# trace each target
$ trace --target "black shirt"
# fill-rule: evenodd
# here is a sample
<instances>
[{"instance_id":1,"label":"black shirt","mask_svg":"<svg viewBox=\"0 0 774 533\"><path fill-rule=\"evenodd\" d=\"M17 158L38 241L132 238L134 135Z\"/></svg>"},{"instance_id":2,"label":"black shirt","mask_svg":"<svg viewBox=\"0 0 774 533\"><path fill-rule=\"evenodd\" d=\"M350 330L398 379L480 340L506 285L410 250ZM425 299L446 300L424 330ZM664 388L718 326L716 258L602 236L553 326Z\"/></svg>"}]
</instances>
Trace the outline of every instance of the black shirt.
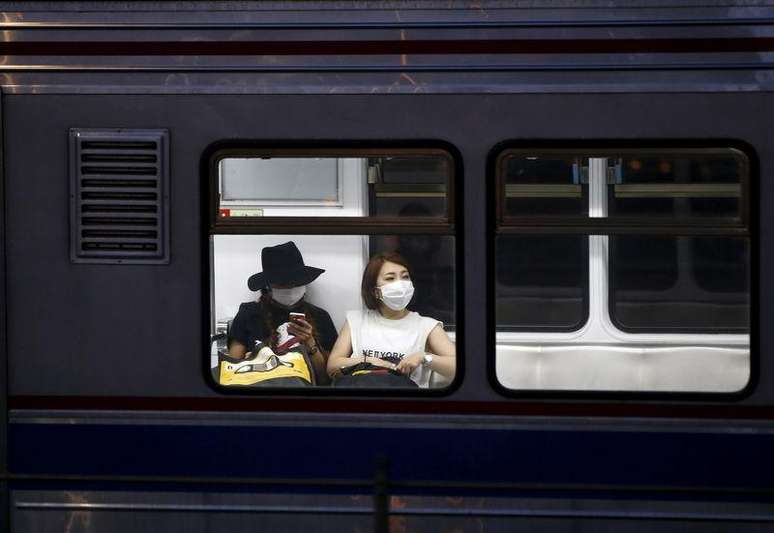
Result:
<instances>
[{"instance_id":1,"label":"black shirt","mask_svg":"<svg viewBox=\"0 0 774 533\"><path fill-rule=\"evenodd\" d=\"M315 335L321 348L326 352L330 352L337 338L337 332L329 315L326 311L303 300L290 309L282 308L270 302L262 305L258 302L250 302L242 303L229 329L228 340L229 347L233 340L243 344L248 352L252 352L256 341L267 342L278 326L289 321L289 312L301 312L306 314L306 320L314 325ZM264 315L264 309L268 309L271 314L270 323L275 330L267 330Z\"/></svg>"}]
</instances>

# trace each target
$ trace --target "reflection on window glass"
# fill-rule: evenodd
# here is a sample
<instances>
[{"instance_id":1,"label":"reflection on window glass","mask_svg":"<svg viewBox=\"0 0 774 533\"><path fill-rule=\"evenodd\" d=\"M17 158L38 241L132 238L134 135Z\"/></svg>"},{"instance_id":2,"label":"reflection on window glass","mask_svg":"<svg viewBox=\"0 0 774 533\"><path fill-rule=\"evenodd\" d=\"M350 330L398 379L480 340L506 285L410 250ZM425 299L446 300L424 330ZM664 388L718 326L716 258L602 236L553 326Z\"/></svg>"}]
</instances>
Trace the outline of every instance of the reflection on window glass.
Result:
<instances>
[{"instance_id":1,"label":"reflection on window glass","mask_svg":"<svg viewBox=\"0 0 774 533\"><path fill-rule=\"evenodd\" d=\"M749 241L745 239L696 238L692 239L693 275L698 285L706 291L719 293L728 292L749 294Z\"/></svg>"},{"instance_id":2,"label":"reflection on window glass","mask_svg":"<svg viewBox=\"0 0 774 533\"><path fill-rule=\"evenodd\" d=\"M612 317L619 327L628 331L644 330L709 332L734 331L747 332L749 325L749 305L748 242L742 239L711 237L691 237L611 236L610 287Z\"/></svg>"},{"instance_id":3,"label":"reflection on window glass","mask_svg":"<svg viewBox=\"0 0 774 533\"><path fill-rule=\"evenodd\" d=\"M391 156L379 158L372 158L368 161L371 166L380 165L381 183L390 185L411 184L428 184L445 185L450 171L448 159L436 157L426 157L416 156L412 157L398 156Z\"/></svg>"},{"instance_id":4,"label":"reflection on window glass","mask_svg":"<svg viewBox=\"0 0 774 533\"><path fill-rule=\"evenodd\" d=\"M582 185L582 169L579 159L554 155L515 155L504 158L504 173L505 216L552 215L578 215L587 213L588 209Z\"/></svg>"},{"instance_id":5,"label":"reflection on window glass","mask_svg":"<svg viewBox=\"0 0 774 533\"><path fill-rule=\"evenodd\" d=\"M618 164L619 181L610 190L610 215L631 216L651 215L677 217L709 216L714 217L739 216L739 200L741 193L741 177L746 167L746 161L735 154L714 155L670 156L632 156L611 160Z\"/></svg>"},{"instance_id":6,"label":"reflection on window glass","mask_svg":"<svg viewBox=\"0 0 774 533\"><path fill-rule=\"evenodd\" d=\"M446 215L447 195L447 180L451 172L450 161L442 158L400 157L369 158L368 165L371 170L370 187L369 191L371 195L369 216L434 217L442 217Z\"/></svg>"},{"instance_id":7,"label":"reflection on window glass","mask_svg":"<svg viewBox=\"0 0 774 533\"><path fill-rule=\"evenodd\" d=\"M319 236L215 235L213 239L213 323L220 326L221 336L214 336L210 361L214 380L222 386L262 387L288 387L441 388L452 381L456 367L456 352L453 341L445 331L447 321L454 323L454 237L431 235L394 236L334 235ZM343 329L346 337L337 347L336 342ZM433 269L417 262L432 261Z\"/></svg>"},{"instance_id":8,"label":"reflection on window glass","mask_svg":"<svg viewBox=\"0 0 774 533\"><path fill-rule=\"evenodd\" d=\"M496 290L496 317L498 329L531 329L544 330L549 329L568 330L580 328L586 320L587 312L586 298L588 274L588 240L587 236L563 235L542 235L536 236L502 235L496 239L496 261L495 268Z\"/></svg>"},{"instance_id":9,"label":"reflection on window glass","mask_svg":"<svg viewBox=\"0 0 774 533\"><path fill-rule=\"evenodd\" d=\"M248 156L221 157L218 165L219 215L220 219L248 216L349 216L392 217L401 216L446 218L449 206L448 187L453 171L452 161L445 153L431 154L386 155L369 157L291 156L279 152Z\"/></svg>"},{"instance_id":10,"label":"reflection on window glass","mask_svg":"<svg viewBox=\"0 0 774 533\"><path fill-rule=\"evenodd\" d=\"M612 236L610 240L610 260L611 282L617 290L667 291L678 282L680 267L678 263L678 238L670 238L647 236Z\"/></svg>"}]
</instances>

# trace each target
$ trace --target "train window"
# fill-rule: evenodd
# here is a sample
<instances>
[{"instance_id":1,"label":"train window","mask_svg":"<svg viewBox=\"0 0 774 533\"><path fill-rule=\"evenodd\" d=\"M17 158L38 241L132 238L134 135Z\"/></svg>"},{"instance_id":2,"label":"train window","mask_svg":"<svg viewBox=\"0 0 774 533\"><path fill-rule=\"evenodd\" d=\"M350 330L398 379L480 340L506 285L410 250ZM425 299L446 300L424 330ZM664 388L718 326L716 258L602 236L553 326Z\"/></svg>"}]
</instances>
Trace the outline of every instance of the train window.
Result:
<instances>
[{"instance_id":1,"label":"train window","mask_svg":"<svg viewBox=\"0 0 774 533\"><path fill-rule=\"evenodd\" d=\"M369 193L370 197L370 215L401 216L441 217L445 216L447 179L450 161L443 158L401 157L387 157L385 158L373 158L369 161L371 176Z\"/></svg>"},{"instance_id":2,"label":"train window","mask_svg":"<svg viewBox=\"0 0 774 533\"><path fill-rule=\"evenodd\" d=\"M750 339L751 249L749 218L750 157L736 148L652 148L601 149L593 148L508 149L495 156L496 216L493 269L496 334L495 373L499 386L508 391L610 391L656 393L737 393L748 385L751 373ZM512 187L516 176L546 186L564 179L563 188ZM570 179L576 205L571 209L558 207L570 190Z\"/></svg>"},{"instance_id":3,"label":"train window","mask_svg":"<svg viewBox=\"0 0 774 533\"><path fill-rule=\"evenodd\" d=\"M543 235L539 237L527 235L499 234L495 243L495 259L496 309L499 330L506 331L532 330L551 331L568 331L580 328L587 318L587 237L574 235ZM514 223L522 218L561 216L584 216L588 214L587 189L581 158L573 154L564 154L554 150L527 154L506 152L498 160L498 167L502 219Z\"/></svg>"},{"instance_id":4,"label":"train window","mask_svg":"<svg viewBox=\"0 0 774 533\"><path fill-rule=\"evenodd\" d=\"M259 158L231 157L221 159L219 172L220 178L221 205L228 215L228 206L247 207L254 205L276 207L316 205L342 206L341 180L346 170L346 162L333 158Z\"/></svg>"},{"instance_id":5,"label":"train window","mask_svg":"<svg viewBox=\"0 0 774 533\"><path fill-rule=\"evenodd\" d=\"M585 215L587 211L587 203L584 198L586 188L582 186L583 176L579 158L554 153L522 157L514 154L503 157L499 165L504 178L503 186L504 208L504 215L509 217L541 215Z\"/></svg>"},{"instance_id":6,"label":"train window","mask_svg":"<svg viewBox=\"0 0 774 533\"><path fill-rule=\"evenodd\" d=\"M577 330L587 319L588 237L580 235L502 235L497 237L495 247L496 312L499 331L566 331Z\"/></svg>"},{"instance_id":7,"label":"train window","mask_svg":"<svg viewBox=\"0 0 774 533\"><path fill-rule=\"evenodd\" d=\"M747 173L747 161L741 152L705 150L690 154L642 154L610 160L610 175L608 180L615 183L608 189L610 211L608 216L668 216L678 218L690 218L699 216L718 217L739 217L742 176Z\"/></svg>"},{"instance_id":8,"label":"train window","mask_svg":"<svg viewBox=\"0 0 774 533\"><path fill-rule=\"evenodd\" d=\"M367 150L363 149L276 149L236 148L217 151L210 157L210 332L206 367L219 388L244 392L310 389L338 392L395 391L403 394L446 389L456 376L455 323L455 286L456 254L451 196L455 161L447 151L436 149Z\"/></svg>"},{"instance_id":9,"label":"train window","mask_svg":"<svg viewBox=\"0 0 774 533\"><path fill-rule=\"evenodd\" d=\"M283 217L316 216L321 213L326 217L409 217L449 219L451 205L447 193L453 161L443 152L428 153L409 149L393 155L372 152L363 157L346 157L352 153L317 152L275 149L259 153L242 150L225 150L217 159L218 191L218 217L223 220L248 217Z\"/></svg>"},{"instance_id":10,"label":"train window","mask_svg":"<svg viewBox=\"0 0 774 533\"><path fill-rule=\"evenodd\" d=\"M726 332L747 333L749 326L749 247L746 239L722 237L679 237L618 235L609 237L610 247L610 316L621 331L636 332L656 331L703 332L711 333Z\"/></svg>"}]
</instances>

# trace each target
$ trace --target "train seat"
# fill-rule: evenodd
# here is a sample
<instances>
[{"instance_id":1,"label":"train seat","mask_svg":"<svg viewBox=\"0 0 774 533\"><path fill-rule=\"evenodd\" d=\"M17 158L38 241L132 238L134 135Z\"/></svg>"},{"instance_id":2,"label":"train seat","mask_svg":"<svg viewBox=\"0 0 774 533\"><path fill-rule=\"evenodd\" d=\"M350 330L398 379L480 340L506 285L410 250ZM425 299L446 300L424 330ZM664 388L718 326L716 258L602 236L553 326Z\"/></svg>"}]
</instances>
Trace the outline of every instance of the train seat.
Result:
<instances>
[{"instance_id":1,"label":"train seat","mask_svg":"<svg viewBox=\"0 0 774 533\"><path fill-rule=\"evenodd\" d=\"M744 348L681 346L659 347L628 347L597 345L500 345L498 349L496 372L499 382L508 389L525 390L574 390L734 392L743 388L749 380L749 350Z\"/></svg>"}]
</instances>

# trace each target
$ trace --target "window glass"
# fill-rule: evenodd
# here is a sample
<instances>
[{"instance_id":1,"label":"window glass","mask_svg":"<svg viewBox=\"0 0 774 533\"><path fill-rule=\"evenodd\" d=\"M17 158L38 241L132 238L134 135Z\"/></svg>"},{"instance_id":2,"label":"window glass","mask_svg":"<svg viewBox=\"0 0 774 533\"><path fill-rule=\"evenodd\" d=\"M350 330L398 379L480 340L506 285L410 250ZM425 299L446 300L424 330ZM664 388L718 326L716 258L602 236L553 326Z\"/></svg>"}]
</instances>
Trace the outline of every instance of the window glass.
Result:
<instances>
[{"instance_id":1,"label":"window glass","mask_svg":"<svg viewBox=\"0 0 774 533\"><path fill-rule=\"evenodd\" d=\"M611 170L615 171L615 184L610 189L610 216L633 216L712 217L734 217L740 215L741 177L746 173L747 161L742 154L732 151L717 154L669 155L632 155L611 160Z\"/></svg>"},{"instance_id":2,"label":"window glass","mask_svg":"<svg viewBox=\"0 0 774 533\"><path fill-rule=\"evenodd\" d=\"M707 291L719 293L729 292L738 293L746 293L749 299L749 267L750 263L749 250L749 239L694 238L692 242L691 252L694 259L692 266L692 274L698 286Z\"/></svg>"},{"instance_id":3,"label":"window glass","mask_svg":"<svg viewBox=\"0 0 774 533\"><path fill-rule=\"evenodd\" d=\"M347 354L353 362L367 356L372 363L385 363L385 372L416 352L430 351L419 339L426 338L435 323L449 331L454 322L454 237L431 235L411 236L432 248L433 271L428 269L415 270L415 263L404 256L414 291L407 308L412 313L402 319L389 321L375 311L368 310L362 296L361 283L371 254L400 252L401 235L214 235L213 240L213 325L221 324L222 338L212 338L210 365L215 382L225 386L264 387L269 386L304 387L331 387L323 361L327 361L340 331L347 324L358 329ZM426 370L421 365L407 377L386 375L382 379L362 380L362 386L440 388L447 385L454 376ZM308 274L296 274L306 291L285 301L288 291L282 282L274 287L265 277L283 274L282 269L294 270L299 265L290 251L291 247L301 255L305 267L316 270ZM322 358L310 352L309 343L282 347L294 336L287 328L292 312L301 313L314 330L312 345L320 348ZM266 250L286 249L273 260L267 257ZM338 386L359 386L337 377ZM258 282L251 284L257 273L265 274ZM300 278L314 276L314 280Z\"/></svg>"},{"instance_id":4,"label":"window glass","mask_svg":"<svg viewBox=\"0 0 774 533\"><path fill-rule=\"evenodd\" d=\"M340 193L338 160L334 158L289 158L277 157L264 159L256 158L228 158L221 160L221 197L224 201L245 203L254 202L267 204L280 203L319 203L338 206L341 202Z\"/></svg>"},{"instance_id":5,"label":"window glass","mask_svg":"<svg viewBox=\"0 0 774 533\"><path fill-rule=\"evenodd\" d=\"M752 237L748 225L749 158L740 151L728 148L579 149L575 148L546 150L514 149L499 154L494 165L498 212L494 238L494 296L496 327L495 375L500 385L514 391L605 391L691 393L734 393L743 390L750 382L750 282Z\"/></svg>"},{"instance_id":6,"label":"window glass","mask_svg":"<svg viewBox=\"0 0 774 533\"><path fill-rule=\"evenodd\" d=\"M218 186L218 219L223 220L241 217L286 217L309 216L386 217L423 217L447 219L449 215L448 183L453 169L453 162L446 152L434 151L417 152L406 155L391 154L355 157L357 151L343 151L337 154L326 151L310 151L269 150L246 153L239 151L225 151L217 161Z\"/></svg>"},{"instance_id":7,"label":"window glass","mask_svg":"<svg viewBox=\"0 0 774 533\"><path fill-rule=\"evenodd\" d=\"M496 318L499 330L569 330L581 328L587 317L588 241L587 236L569 235L501 235L496 238L495 272L496 294Z\"/></svg>"},{"instance_id":8,"label":"window glass","mask_svg":"<svg viewBox=\"0 0 774 533\"><path fill-rule=\"evenodd\" d=\"M452 157L440 150L223 150L212 157L210 232L211 267L210 341L207 360L214 384L243 392L336 388L342 393L368 389L414 393L447 387L456 376L455 241L450 202L454 168Z\"/></svg>"},{"instance_id":9,"label":"window glass","mask_svg":"<svg viewBox=\"0 0 774 533\"><path fill-rule=\"evenodd\" d=\"M585 197L585 189L582 185L583 177L583 170L580 159L570 156L563 157L559 154L520 154L503 157L500 164L503 180L504 216L513 217L532 215L581 215L587 213L587 203Z\"/></svg>"},{"instance_id":10,"label":"window glass","mask_svg":"<svg viewBox=\"0 0 774 533\"><path fill-rule=\"evenodd\" d=\"M615 236L610 238L610 310L612 318L621 329L627 331L650 331L717 332L726 331L747 332L749 328L749 243L747 239L711 237Z\"/></svg>"},{"instance_id":11,"label":"window glass","mask_svg":"<svg viewBox=\"0 0 774 533\"><path fill-rule=\"evenodd\" d=\"M667 291L678 282L681 266L678 262L678 244L679 238L671 237L661 237L635 235L633 236L613 236L609 237L610 246L609 251L610 256L611 290L632 291Z\"/></svg>"},{"instance_id":12,"label":"window glass","mask_svg":"<svg viewBox=\"0 0 774 533\"><path fill-rule=\"evenodd\" d=\"M371 174L369 181L371 197L369 216L432 217L443 217L446 213L447 179L450 161L440 157L396 157L370 158L368 163Z\"/></svg>"}]
</instances>

